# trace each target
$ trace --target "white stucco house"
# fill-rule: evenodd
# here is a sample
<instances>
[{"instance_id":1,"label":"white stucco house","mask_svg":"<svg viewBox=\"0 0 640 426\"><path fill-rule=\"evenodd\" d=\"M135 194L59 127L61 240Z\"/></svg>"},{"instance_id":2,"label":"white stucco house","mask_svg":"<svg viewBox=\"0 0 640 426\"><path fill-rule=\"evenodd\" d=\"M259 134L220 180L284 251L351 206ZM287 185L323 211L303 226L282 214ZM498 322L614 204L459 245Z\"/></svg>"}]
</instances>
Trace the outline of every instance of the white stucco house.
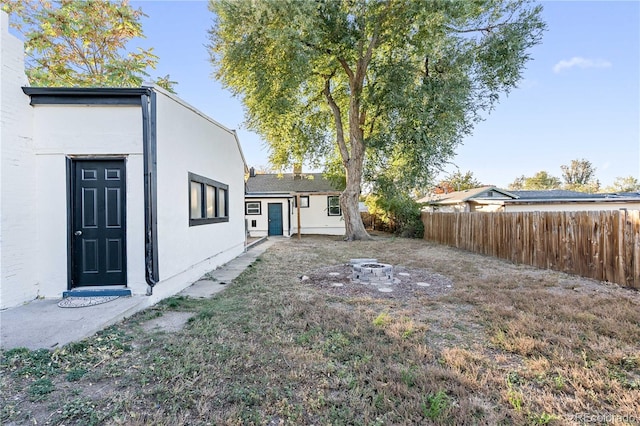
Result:
<instances>
[{"instance_id":1,"label":"white stucco house","mask_svg":"<svg viewBox=\"0 0 640 426\"><path fill-rule=\"evenodd\" d=\"M175 294L209 271L241 254L245 246L244 195L245 161L236 133L215 121L172 94L153 86L134 88L52 88L28 87L23 64L23 43L8 33L7 14L1 13L0 110L1 137L0 142L0 308L12 307L37 298L60 298L66 295L146 295L155 300Z\"/></svg>"},{"instance_id":2,"label":"white stucco house","mask_svg":"<svg viewBox=\"0 0 640 426\"><path fill-rule=\"evenodd\" d=\"M252 167L245 185L246 189L245 198L245 214L248 235L252 237L275 236L282 236L289 237L294 235L303 234L345 235L345 225L339 201L340 190L336 189L334 184L320 173L302 173L300 169L293 173L273 174L256 174Z\"/></svg>"},{"instance_id":3,"label":"white stucco house","mask_svg":"<svg viewBox=\"0 0 640 426\"><path fill-rule=\"evenodd\" d=\"M597 193L593 194L566 190L506 190L491 186L486 186L477 188L429 196L417 201L424 204L423 210L431 212L519 212L542 211L593 211L626 209L631 210L640 210L640 193Z\"/></svg>"}]
</instances>

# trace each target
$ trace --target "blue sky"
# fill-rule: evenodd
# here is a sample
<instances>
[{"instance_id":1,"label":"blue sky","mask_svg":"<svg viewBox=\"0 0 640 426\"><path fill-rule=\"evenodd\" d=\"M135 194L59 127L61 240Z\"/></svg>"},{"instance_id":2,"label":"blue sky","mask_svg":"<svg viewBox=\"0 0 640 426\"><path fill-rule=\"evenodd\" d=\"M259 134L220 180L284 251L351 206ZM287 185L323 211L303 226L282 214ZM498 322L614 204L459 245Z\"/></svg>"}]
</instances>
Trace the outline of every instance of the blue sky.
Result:
<instances>
[{"instance_id":1,"label":"blue sky","mask_svg":"<svg viewBox=\"0 0 640 426\"><path fill-rule=\"evenodd\" d=\"M603 186L611 185L616 177L633 176L640 180L640 1L543 1L543 16L548 26L541 44L530 51L534 61L529 62L521 84L508 95L503 97L497 106L463 143L445 174L458 169L463 172L471 171L479 182L505 187L521 175L530 176L542 170L561 178L561 165L568 165L573 159L586 159L596 167L596 176ZM224 125L237 131L249 166L268 165L268 150L259 137L243 128L243 108L240 100L231 96L213 77L206 46L213 17L205 1L132 1L133 7L140 7L148 16L141 21L146 38L141 44L152 47L161 60L151 76L169 75L177 82L176 91L180 97Z\"/></svg>"}]
</instances>

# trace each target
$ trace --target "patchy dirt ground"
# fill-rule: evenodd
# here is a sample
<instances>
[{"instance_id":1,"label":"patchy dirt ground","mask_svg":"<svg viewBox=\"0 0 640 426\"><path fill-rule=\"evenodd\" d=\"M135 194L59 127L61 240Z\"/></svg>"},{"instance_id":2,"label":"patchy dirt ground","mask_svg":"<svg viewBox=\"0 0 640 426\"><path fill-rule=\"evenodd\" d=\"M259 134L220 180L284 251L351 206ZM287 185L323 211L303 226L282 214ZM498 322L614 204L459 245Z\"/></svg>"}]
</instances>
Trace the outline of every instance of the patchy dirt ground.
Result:
<instances>
[{"instance_id":1,"label":"patchy dirt ground","mask_svg":"<svg viewBox=\"0 0 640 426\"><path fill-rule=\"evenodd\" d=\"M640 292L559 272L537 269L430 243L389 237L346 243L338 238L316 236L281 240L256 260L238 279L212 298L173 297L91 338L52 353L19 351L4 356L0 378L0 423L9 425L30 424L70 425L279 424L442 424L581 425L596 417L618 425L638 424L640 407ZM351 282L350 259L369 257L394 266L394 282L376 285Z\"/></svg>"},{"instance_id":2,"label":"patchy dirt ground","mask_svg":"<svg viewBox=\"0 0 640 426\"><path fill-rule=\"evenodd\" d=\"M341 264L321 268L300 278L304 284L318 288L330 294L349 297L368 296L375 298L400 299L404 300L418 296L427 296L436 297L448 294L453 291L453 284L452 280L440 274L422 268L394 267L392 282L374 284L370 283L356 282L352 281L352 264Z\"/></svg>"},{"instance_id":3,"label":"patchy dirt ground","mask_svg":"<svg viewBox=\"0 0 640 426\"><path fill-rule=\"evenodd\" d=\"M159 331L166 332L176 332L182 330L188 322L195 314L191 312L180 312L170 311L165 313L161 316L147 321L142 324L142 329L147 332L155 332Z\"/></svg>"}]
</instances>

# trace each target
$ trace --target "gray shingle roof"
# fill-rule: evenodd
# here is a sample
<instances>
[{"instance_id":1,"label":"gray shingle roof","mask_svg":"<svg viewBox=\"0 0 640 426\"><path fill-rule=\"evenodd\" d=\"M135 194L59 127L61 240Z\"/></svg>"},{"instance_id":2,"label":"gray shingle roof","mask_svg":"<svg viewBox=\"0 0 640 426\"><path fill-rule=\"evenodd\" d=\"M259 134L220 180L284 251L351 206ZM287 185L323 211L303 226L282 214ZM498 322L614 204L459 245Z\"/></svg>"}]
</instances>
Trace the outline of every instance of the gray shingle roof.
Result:
<instances>
[{"instance_id":1,"label":"gray shingle roof","mask_svg":"<svg viewBox=\"0 0 640 426\"><path fill-rule=\"evenodd\" d=\"M550 201L574 201L591 200L589 201L603 200L610 201L621 200L625 201L630 200L636 200L640 197L640 193L589 193L566 190L544 190L538 191L530 190L524 191L509 191L519 197L517 201L530 201L528 200L543 201L545 200Z\"/></svg>"},{"instance_id":2,"label":"gray shingle roof","mask_svg":"<svg viewBox=\"0 0 640 426\"><path fill-rule=\"evenodd\" d=\"M520 200L531 199L558 199L593 198L596 194L567 190L553 189L555 190L511 190L510 192L518 196Z\"/></svg>"},{"instance_id":3,"label":"gray shingle roof","mask_svg":"<svg viewBox=\"0 0 640 426\"><path fill-rule=\"evenodd\" d=\"M303 173L299 179L295 179L292 173L284 174L258 174L247 179L246 184L246 193L279 193L302 192L340 192L340 190L336 189L329 180L324 178L322 173Z\"/></svg>"},{"instance_id":4,"label":"gray shingle roof","mask_svg":"<svg viewBox=\"0 0 640 426\"><path fill-rule=\"evenodd\" d=\"M635 198L639 198L640 196L640 191L635 191L637 192L622 192L610 194L612 196L624 197Z\"/></svg>"},{"instance_id":5,"label":"gray shingle roof","mask_svg":"<svg viewBox=\"0 0 640 426\"><path fill-rule=\"evenodd\" d=\"M483 197L484 193L492 193L490 199L510 199L515 197L513 190L508 192L506 190L500 189L493 186L483 186L477 188L469 189L461 191L457 191L446 194L441 194L431 197L427 197L417 200L420 203L429 202L435 204L456 204L469 201L476 198L483 199L490 198L488 197Z\"/></svg>"},{"instance_id":6,"label":"gray shingle roof","mask_svg":"<svg viewBox=\"0 0 640 426\"><path fill-rule=\"evenodd\" d=\"M617 194L597 193L589 193L567 190L511 190L507 191L502 189L490 186L486 186L467 190L454 192L428 197L418 200L418 202L425 202L442 205L451 204L458 204L466 202L479 202L491 200L500 201L511 204L540 202L541 203L589 201L637 201L640 197L640 193L621 193ZM487 196L491 191L493 196Z\"/></svg>"}]
</instances>

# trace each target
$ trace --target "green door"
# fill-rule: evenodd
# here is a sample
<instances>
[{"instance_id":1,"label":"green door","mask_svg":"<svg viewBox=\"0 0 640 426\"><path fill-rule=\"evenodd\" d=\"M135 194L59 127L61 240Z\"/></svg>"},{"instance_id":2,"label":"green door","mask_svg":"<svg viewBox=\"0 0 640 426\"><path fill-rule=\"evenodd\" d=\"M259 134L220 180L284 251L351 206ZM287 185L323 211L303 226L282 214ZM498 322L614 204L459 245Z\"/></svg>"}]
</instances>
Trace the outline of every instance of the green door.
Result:
<instances>
[{"instance_id":1,"label":"green door","mask_svg":"<svg viewBox=\"0 0 640 426\"><path fill-rule=\"evenodd\" d=\"M282 203L268 203L268 235L283 235L282 210Z\"/></svg>"}]
</instances>

